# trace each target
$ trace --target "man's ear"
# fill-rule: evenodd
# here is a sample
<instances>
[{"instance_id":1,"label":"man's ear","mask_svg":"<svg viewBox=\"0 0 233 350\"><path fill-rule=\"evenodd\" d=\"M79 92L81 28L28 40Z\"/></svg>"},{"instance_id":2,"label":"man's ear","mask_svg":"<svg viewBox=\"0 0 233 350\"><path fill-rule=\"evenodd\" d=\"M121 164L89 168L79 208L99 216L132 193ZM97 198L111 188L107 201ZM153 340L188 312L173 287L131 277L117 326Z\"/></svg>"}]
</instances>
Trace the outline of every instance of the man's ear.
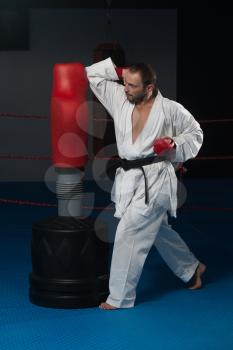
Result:
<instances>
[{"instance_id":1,"label":"man's ear","mask_svg":"<svg viewBox=\"0 0 233 350\"><path fill-rule=\"evenodd\" d=\"M148 84L147 87L147 91L149 92L153 92L154 86L153 84Z\"/></svg>"},{"instance_id":2,"label":"man's ear","mask_svg":"<svg viewBox=\"0 0 233 350\"><path fill-rule=\"evenodd\" d=\"M153 93L154 85L152 84L148 84L147 87L147 92L149 97L151 97Z\"/></svg>"}]
</instances>

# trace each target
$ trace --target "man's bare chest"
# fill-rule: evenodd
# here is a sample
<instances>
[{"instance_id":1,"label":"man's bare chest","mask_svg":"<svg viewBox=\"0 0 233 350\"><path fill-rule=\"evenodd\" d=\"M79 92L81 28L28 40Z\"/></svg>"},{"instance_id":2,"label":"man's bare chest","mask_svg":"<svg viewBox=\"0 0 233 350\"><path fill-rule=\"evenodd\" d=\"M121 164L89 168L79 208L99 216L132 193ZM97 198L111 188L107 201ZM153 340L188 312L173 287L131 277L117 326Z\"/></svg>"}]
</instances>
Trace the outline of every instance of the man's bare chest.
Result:
<instances>
[{"instance_id":1,"label":"man's bare chest","mask_svg":"<svg viewBox=\"0 0 233 350\"><path fill-rule=\"evenodd\" d=\"M132 139L133 143L135 142L137 138L144 128L145 125L148 119L151 110L152 109L148 107L143 109L138 110L137 108L134 108L132 115Z\"/></svg>"}]
</instances>

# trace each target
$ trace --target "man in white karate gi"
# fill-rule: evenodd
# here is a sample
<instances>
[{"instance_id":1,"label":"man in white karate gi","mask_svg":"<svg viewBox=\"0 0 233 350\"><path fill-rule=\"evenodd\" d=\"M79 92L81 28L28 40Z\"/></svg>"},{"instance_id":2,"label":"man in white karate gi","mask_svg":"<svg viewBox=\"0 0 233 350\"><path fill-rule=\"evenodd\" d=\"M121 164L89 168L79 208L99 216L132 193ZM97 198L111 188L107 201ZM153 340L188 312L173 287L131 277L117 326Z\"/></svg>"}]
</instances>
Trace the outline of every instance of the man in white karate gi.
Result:
<instances>
[{"instance_id":1,"label":"man in white karate gi","mask_svg":"<svg viewBox=\"0 0 233 350\"><path fill-rule=\"evenodd\" d=\"M136 288L148 253L153 244L176 276L189 284L189 289L199 289L202 284L201 276L207 267L196 258L178 234L168 223L167 213L176 218L177 200L177 179L173 164L182 163L196 156L203 142L203 133L198 122L194 118L181 104L163 97L157 89L155 73L147 64L139 64L123 69L116 67L110 57L86 68L87 75L91 89L96 96L113 118L114 122L117 146L119 157L125 161L117 168L111 198L115 203L115 212L114 216L120 219L116 233L111 264L109 287L110 293L106 301L100 304L100 308L110 310L133 307L136 299ZM162 144L163 152L156 154L156 142ZM124 86L118 83L120 74L122 74ZM139 162L138 166L130 167L135 161Z\"/></svg>"}]
</instances>

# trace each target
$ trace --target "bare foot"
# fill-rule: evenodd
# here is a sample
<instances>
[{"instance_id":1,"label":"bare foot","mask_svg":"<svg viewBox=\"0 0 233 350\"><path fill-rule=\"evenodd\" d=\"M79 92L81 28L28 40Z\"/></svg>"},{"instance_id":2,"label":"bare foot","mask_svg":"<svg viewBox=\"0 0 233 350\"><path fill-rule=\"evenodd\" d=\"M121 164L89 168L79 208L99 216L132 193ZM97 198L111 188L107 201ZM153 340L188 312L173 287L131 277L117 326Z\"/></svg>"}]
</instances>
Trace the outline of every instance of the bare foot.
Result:
<instances>
[{"instance_id":1,"label":"bare foot","mask_svg":"<svg viewBox=\"0 0 233 350\"><path fill-rule=\"evenodd\" d=\"M188 287L191 290L200 289L202 286L202 282L201 278L202 274L206 271L206 265L200 262L193 276L189 282Z\"/></svg>"},{"instance_id":2,"label":"bare foot","mask_svg":"<svg viewBox=\"0 0 233 350\"><path fill-rule=\"evenodd\" d=\"M100 303L99 308L107 310L114 310L118 308L116 307L115 307L105 302L101 303L101 305Z\"/></svg>"}]
</instances>

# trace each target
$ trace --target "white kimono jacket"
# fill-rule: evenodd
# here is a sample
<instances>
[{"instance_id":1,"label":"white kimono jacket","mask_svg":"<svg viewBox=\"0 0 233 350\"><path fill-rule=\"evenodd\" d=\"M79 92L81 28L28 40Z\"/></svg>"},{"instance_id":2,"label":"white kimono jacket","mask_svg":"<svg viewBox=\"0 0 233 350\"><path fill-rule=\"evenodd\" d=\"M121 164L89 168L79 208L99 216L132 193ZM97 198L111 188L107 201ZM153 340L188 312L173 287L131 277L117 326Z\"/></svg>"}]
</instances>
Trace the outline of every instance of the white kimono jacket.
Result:
<instances>
[{"instance_id":1,"label":"white kimono jacket","mask_svg":"<svg viewBox=\"0 0 233 350\"><path fill-rule=\"evenodd\" d=\"M147 157L154 155L153 146L155 139L165 136L171 137L175 142L176 148L172 161L168 160L148 165L143 167L147 178L149 197L149 203L145 205L145 188L144 177L141 169L133 169L125 171L121 168L117 169L114 183L111 194L111 198L115 203L116 208L115 217L121 218L128 206L131 205L143 215L148 215L159 206L163 206L169 211L171 215L176 217L177 201L177 179L172 162L184 162L196 156L203 142L203 133L198 122L194 118L181 104L163 97L160 92L157 94L149 115L144 127L134 143L132 143L132 113L135 105L128 101L124 91L124 87L115 81L119 79L116 73L114 64L110 57L86 68L87 75L92 91L110 114L114 121L117 146L118 152L120 157L130 160Z\"/></svg>"}]
</instances>

